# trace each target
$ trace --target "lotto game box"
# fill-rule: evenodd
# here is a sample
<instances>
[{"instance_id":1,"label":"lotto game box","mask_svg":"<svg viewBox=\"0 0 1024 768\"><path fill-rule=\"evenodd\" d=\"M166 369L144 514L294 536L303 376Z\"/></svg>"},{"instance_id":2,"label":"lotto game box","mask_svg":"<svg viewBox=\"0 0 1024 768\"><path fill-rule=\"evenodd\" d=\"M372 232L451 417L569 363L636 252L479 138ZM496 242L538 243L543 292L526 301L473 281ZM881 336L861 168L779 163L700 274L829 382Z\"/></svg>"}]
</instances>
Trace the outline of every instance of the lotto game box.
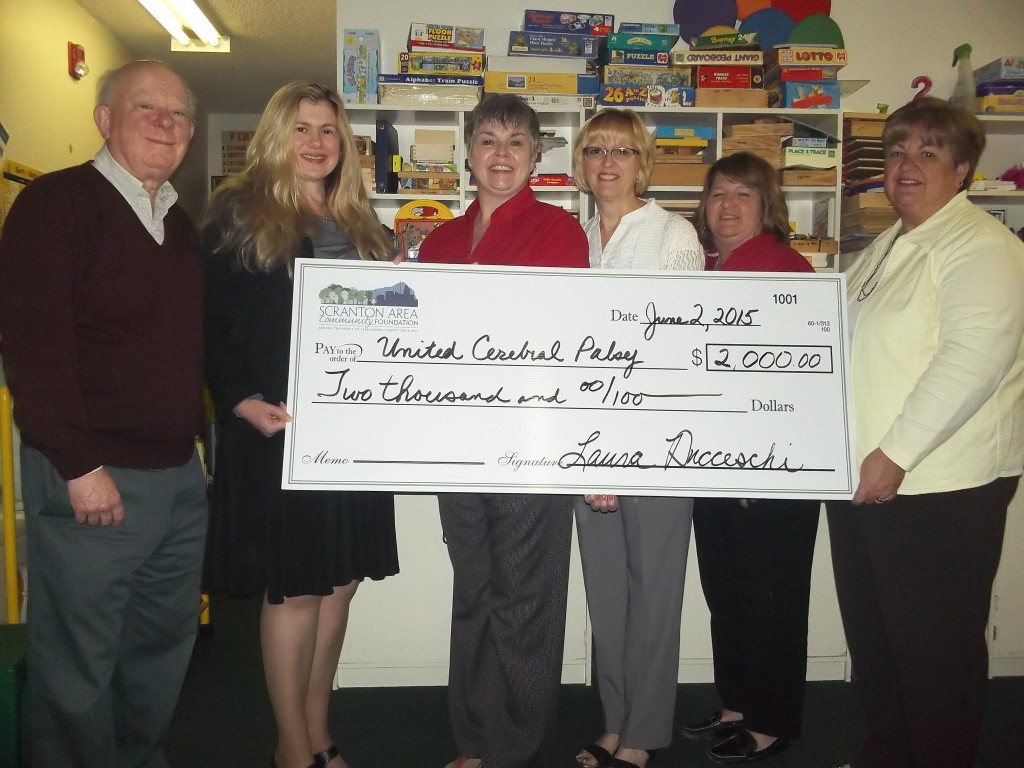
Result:
<instances>
[{"instance_id":1,"label":"lotto game box","mask_svg":"<svg viewBox=\"0 0 1024 768\"><path fill-rule=\"evenodd\" d=\"M838 68L845 66L848 62L846 49L823 46L784 45L771 48L766 55L765 66L770 69L779 66L787 65L792 66L834 66Z\"/></svg>"}]
</instances>

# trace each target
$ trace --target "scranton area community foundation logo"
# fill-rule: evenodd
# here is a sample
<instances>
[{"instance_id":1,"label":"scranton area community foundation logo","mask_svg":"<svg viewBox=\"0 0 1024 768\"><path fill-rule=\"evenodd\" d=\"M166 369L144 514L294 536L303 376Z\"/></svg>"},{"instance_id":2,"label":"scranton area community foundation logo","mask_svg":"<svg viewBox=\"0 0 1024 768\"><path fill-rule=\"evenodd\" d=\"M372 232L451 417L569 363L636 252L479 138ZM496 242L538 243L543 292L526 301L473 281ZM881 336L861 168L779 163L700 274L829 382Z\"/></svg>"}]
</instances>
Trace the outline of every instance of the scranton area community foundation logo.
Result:
<instances>
[{"instance_id":1,"label":"scranton area community foundation logo","mask_svg":"<svg viewBox=\"0 0 1024 768\"><path fill-rule=\"evenodd\" d=\"M418 326L418 300L412 288L403 281L391 286L371 289L354 288L332 283L319 292L320 306L320 326L332 325L344 327L357 326L375 328L412 328Z\"/></svg>"}]
</instances>

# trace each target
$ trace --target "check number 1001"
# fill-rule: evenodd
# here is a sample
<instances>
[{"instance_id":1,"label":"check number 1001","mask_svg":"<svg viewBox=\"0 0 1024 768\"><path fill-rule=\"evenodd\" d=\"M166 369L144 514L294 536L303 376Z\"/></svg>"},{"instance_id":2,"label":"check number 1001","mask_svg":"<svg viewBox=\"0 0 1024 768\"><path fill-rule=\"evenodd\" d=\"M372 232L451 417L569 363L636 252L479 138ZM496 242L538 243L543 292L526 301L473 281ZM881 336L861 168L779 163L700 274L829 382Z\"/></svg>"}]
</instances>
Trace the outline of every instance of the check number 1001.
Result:
<instances>
[{"instance_id":1,"label":"check number 1001","mask_svg":"<svg viewBox=\"0 0 1024 768\"><path fill-rule=\"evenodd\" d=\"M828 346L791 345L772 345L722 344L718 345L708 345L702 350L696 347L692 353L693 365L705 366L708 371L833 373L832 348Z\"/></svg>"}]
</instances>

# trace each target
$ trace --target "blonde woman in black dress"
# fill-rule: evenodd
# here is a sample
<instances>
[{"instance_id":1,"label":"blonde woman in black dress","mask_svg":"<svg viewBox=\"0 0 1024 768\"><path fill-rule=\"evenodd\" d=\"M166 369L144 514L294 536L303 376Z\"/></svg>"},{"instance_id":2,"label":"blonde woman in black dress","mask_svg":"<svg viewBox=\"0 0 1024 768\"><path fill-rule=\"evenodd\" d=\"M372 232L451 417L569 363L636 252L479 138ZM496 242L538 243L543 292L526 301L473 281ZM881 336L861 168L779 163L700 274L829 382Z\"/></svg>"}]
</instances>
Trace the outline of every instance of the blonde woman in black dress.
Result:
<instances>
[{"instance_id":1,"label":"blonde woman in black dress","mask_svg":"<svg viewBox=\"0 0 1024 768\"><path fill-rule=\"evenodd\" d=\"M203 234L207 264L206 333L207 379L216 404L219 433L207 557L207 587L237 594L264 593L260 630L264 669L278 730L278 742L271 764L277 768L345 767L327 729L327 709L353 597L360 579L380 579L398 572L392 494L281 490L284 426L290 419L285 403L291 321L292 269L295 257L389 259L392 245L364 195L353 135L337 93L324 85L294 82L278 90L268 104L248 151L246 170L222 183L211 201Z\"/></svg>"}]
</instances>

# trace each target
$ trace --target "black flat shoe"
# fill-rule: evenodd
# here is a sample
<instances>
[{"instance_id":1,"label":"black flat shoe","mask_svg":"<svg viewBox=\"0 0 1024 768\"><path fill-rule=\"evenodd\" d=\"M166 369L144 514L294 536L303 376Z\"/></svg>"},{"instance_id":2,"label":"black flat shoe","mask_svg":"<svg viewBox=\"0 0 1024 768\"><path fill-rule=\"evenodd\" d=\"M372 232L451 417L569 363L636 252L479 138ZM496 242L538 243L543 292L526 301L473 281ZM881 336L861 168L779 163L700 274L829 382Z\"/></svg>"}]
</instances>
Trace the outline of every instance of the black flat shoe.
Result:
<instances>
[{"instance_id":1,"label":"black flat shoe","mask_svg":"<svg viewBox=\"0 0 1024 768\"><path fill-rule=\"evenodd\" d=\"M576 759L576 763L583 768L606 768L611 765L614 756L595 742L584 746L580 751L581 755L577 755ZM585 762L581 757L582 753L586 753L594 759L594 764L590 766L589 761Z\"/></svg>"},{"instance_id":2,"label":"black flat shoe","mask_svg":"<svg viewBox=\"0 0 1024 768\"><path fill-rule=\"evenodd\" d=\"M716 762L737 764L750 762L767 758L784 750L788 747L789 743L786 739L778 738L768 746L758 750L756 741L747 729L743 729L708 750L707 755Z\"/></svg>"},{"instance_id":3,"label":"black flat shoe","mask_svg":"<svg viewBox=\"0 0 1024 768\"><path fill-rule=\"evenodd\" d=\"M728 721L721 721L721 711L715 711L704 719L696 723L681 728L681 735L689 740L724 739L744 729L744 720Z\"/></svg>"}]
</instances>

